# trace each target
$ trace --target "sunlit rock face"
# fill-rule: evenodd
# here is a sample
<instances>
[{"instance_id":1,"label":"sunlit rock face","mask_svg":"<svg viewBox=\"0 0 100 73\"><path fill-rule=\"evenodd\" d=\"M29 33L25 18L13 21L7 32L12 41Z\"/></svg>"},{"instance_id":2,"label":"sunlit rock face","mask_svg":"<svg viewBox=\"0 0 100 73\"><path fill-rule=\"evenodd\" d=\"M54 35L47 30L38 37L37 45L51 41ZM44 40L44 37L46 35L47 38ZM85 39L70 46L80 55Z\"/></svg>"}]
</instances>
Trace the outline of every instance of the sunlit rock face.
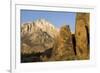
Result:
<instances>
[{"instance_id":1,"label":"sunlit rock face","mask_svg":"<svg viewBox=\"0 0 100 73\"><path fill-rule=\"evenodd\" d=\"M65 25L61 27L59 31L59 34L55 40L56 41L55 45L55 49L54 47L52 54L52 59L60 61L61 60L75 60L76 58L75 57L75 53L73 47L72 38L70 28L68 25Z\"/></svg>"},{"instance_id":2,"label":"sunlit rock face","mask_svg":"<svg viewBox=\"0 0 100 73\"><path fill-rule=\"evenodd\" d=\"M80 59L88 59L89 57L89 43L90 45L89 40L89 13L77 13L76 20L76 26L75 30L76 28L75 33L76 44L76 48L77 58Z\"/></svg>"},{"instance_id":3,"label":"sunlit rock face","mask_svg":"<svg viewBox=\"0 0 100 73\"><path fill-rule=\"evenodd\" d=\"M22 49L21 47L22 53L26 53L29 54L27 53L38 52L43 52L48 49L52 48L54 45L54 39L56 35L57 32L55 28L52 24L47 21L43 19L39 19L39 20L34 21L31 23L26 23L21 25L21 39ZM28 48L23 47L26 46L27 44ZM28 51L25 51L26 50Z\"/></svg>"}]
</instances>

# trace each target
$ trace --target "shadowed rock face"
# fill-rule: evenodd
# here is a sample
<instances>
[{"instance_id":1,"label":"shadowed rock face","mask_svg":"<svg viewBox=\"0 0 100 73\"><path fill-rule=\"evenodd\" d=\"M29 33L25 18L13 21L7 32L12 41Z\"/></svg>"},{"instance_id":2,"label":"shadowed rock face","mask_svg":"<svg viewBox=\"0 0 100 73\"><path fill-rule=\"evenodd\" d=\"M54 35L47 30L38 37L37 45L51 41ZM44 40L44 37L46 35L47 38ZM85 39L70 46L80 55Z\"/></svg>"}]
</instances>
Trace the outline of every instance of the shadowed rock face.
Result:
<instances>
[{"instance_id":1,"label":"shadowed rock face","mask_svg":"<svg viewBox=\"0 0 100 73\"><path fill-rule=\"evenodd\" d=\"M76 20L76 28L74 29L76 29L75 33L76 45L76 51L78 59L88 59L89 57L89 14L87 13L77 13Z\"/></svg>"}]
</instances>

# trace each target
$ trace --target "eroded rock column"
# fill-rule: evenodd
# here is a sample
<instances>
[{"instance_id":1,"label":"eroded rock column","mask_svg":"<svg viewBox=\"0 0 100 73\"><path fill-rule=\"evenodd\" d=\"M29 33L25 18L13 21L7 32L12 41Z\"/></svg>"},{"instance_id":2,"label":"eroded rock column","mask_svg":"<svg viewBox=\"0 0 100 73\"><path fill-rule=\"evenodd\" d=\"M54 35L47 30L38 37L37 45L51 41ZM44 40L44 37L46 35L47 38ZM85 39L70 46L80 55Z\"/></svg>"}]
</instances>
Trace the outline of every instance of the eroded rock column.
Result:
<instances>
[{"instance_id":1,"label":"eroded rock column","mask_svg":"<svg viewBox=\"0 0 100 73\"><path fill-rule=\"evenodd\" d=\"M55 43L56 46L53 50L53 60L55 57L55 60L61 60L59 61L64 60L75 60L76 58L75 57L75 53L73 47L72 38L70 29L68 25L64 25L66 26L63 26L60 28L58 37L56 39L56 45Z\"/></svg>"},{"instance_id":2,"label":"eroded rock column","mask_svg":"<svg viewBox=\"0 0 100 73\"><path fill-rule=\"evenodd\" d=\"M76 50L77 58L80 59L88 59L89 57L89 28L90 30L89 25L89 13L77 13L76 18L76 24L75 31L76 45Z\"/></svg>"}]
</instances>

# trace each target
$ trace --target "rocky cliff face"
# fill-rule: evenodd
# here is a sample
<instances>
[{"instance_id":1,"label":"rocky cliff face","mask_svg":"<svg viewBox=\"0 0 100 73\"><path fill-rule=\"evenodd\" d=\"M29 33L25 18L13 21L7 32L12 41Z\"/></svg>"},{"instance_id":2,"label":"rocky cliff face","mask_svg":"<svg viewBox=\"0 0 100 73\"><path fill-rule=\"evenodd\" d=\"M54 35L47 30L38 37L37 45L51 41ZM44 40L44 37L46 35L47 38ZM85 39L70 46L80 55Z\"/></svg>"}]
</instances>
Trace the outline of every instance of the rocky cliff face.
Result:
<instances>
[{"instance_id":1,"label":"rocky cliff face","mask_svg":"<svg viewBox=\"0 0 100 73\"><path fill-rule=\"evenodd\" d=\"M70 28L68 25L65 25L61 27L59 31L59 34L55 41L56 41L56 44L54 49L53 50L52 55L53 53L53 58L56 58L53 60L59 60L57 61L66 60L75 60L75 55L73 47L72 38Z\"/></svg>"},{"instance_id":2,"label":"rocky cliff face","mask_svg":"<svg viewBox=\"0 0 100 73\"><path fill-rule=\"evenodd\" d=\"M76 28L75 32L76 46L76 51L78 59L88 59L89 57L89 14L87 13L77 13L76 22L76 26L75 30Z\"/></svg>"},{"instance_id":3,"label":"rocky cliff face","mask_svg":"<svg viewBox=\"0 0 100 73\"><path fill-rule=\"evenodd\" d=\"M27 23L22 25L21 28L21 42L22 46L21 50L23 51L20 51L24 54L25 53L29 54L27 53L38 52L43 52L48 49L52 48L54 45L54 37L57 35L54 33L58 33L57 32L53 25L46 21L42 19L43 20L39 20L32 22L34 23ZM26 47L28 48L25 48Z\"/></svg>"}]
</instances>

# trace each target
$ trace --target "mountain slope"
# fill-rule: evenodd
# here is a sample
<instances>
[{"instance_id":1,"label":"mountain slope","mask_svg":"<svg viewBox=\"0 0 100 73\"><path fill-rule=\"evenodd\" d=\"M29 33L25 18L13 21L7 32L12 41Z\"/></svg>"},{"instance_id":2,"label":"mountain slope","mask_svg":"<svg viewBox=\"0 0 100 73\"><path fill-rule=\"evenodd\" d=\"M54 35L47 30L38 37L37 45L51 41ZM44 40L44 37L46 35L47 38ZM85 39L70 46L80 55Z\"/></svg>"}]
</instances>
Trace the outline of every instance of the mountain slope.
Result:
<instances>
[{"instance_id":1,"label":"mountain slope","mask_svg":"<svg viewBox=\"0 0 100 73\"><path fill-rule=\"evenodd\" d=\"M55 33L57 33L57 31L55 27L50 23L43 19L39 19L39 20L34 21L31 23L26 23L21 25L21 39L22 49L21 47L22 53L26 53L39 52L43 52L48 49L53 47L54 43L54 39L56 35ZM24 47L25 44L30 47L29 51L24 51L28 49Z\"/></svg>"}]
</instances>

